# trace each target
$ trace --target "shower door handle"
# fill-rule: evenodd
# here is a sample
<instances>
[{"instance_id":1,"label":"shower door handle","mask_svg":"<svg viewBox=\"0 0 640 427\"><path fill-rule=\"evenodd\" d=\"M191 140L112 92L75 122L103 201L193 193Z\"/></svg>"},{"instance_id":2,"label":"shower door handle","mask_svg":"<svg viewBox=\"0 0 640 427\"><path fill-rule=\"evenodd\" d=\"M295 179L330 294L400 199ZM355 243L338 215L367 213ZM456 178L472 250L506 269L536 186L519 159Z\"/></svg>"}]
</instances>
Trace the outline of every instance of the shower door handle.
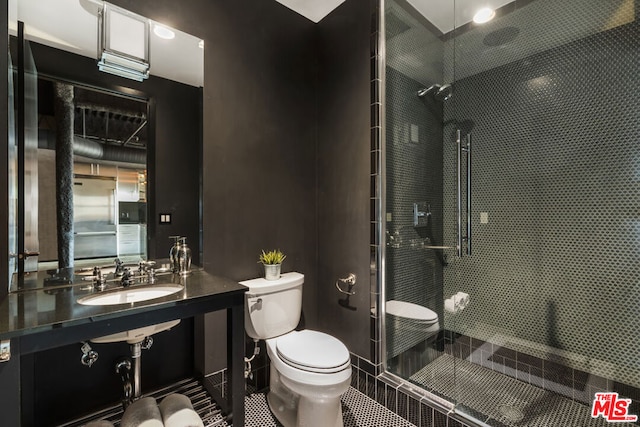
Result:
<instances>
[{"instance_id":1,"label":"shower door handle","mask_svg":"<svg viewBox=\"0 0 640 427\"><path fill-rule=\"evenodd\" d=\"M462 245L464 240L467 243L466 254L471 256L471 158L471 135L467 133L465 146L463 147L461 131L457 129L456 133L457 153L457 236L456 249L458 257L462 257ZM463 151L467 156L467 172L466 183L467 189L466 193L467 199L466 207L467 221L466 228L467 236L462 236L462 180L461 176L462 156Z\"/></svg>"},{"instance_id":2,"label":"shower door handle","mask_svg":"<svg viewBox=\"0 0 640 427\"><path fill-rule=\"evenodd\" d=\"M472 234L471 228L472 224L471 209L472 183L471 179L472 163L472 140L471 135L469 132L467 135L466 150L463 148L467 155L467 202L466 206L467 212L467 234L466 238L467 246L466 252L469 257L472 253Z\"/></svg>"}]
</instances>

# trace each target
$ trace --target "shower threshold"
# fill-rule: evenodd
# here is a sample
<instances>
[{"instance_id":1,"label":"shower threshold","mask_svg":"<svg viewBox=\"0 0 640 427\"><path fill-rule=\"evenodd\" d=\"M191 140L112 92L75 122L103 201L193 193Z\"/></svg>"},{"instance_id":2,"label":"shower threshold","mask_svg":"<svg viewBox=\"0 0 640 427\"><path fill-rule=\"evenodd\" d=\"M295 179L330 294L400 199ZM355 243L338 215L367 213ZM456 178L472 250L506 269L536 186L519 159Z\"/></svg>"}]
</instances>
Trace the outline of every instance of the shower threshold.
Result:
<instances>
[{"instance_id":1,"label":"shower threshold","mask_svg":"<svg viewBox=\"0 0 640 427\"><path fill-rule=\"evenodd\" d=\"M591 407L584 404L524 382L463 359L459 359L447 354L443 354L411 376L410 381L438 394L454 399L457 404L456 411L461 414L472 414L473 418L493 426L524 427L547 427L552 426L575 427L597 427L610 425L602 418L591 418ZM616 423L618 427L630 427L638 424Z\"/></svg>"}]
</instances>

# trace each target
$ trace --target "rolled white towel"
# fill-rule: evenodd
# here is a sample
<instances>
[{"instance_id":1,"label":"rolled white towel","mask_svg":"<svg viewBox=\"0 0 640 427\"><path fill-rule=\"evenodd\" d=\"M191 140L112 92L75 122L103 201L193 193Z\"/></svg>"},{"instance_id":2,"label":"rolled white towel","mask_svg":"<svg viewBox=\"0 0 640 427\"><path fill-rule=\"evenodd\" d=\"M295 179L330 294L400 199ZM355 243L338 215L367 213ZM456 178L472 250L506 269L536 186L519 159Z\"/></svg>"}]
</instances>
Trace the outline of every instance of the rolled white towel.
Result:
<instances>
[{"instance_id":1,"label":"rolled white towel","mask_svg":"<svg viewBox=\"0 0 640 427\"><path fill-rule=\"evenodd\" d=\"M114 427L114 424L106 420L100 420L98 421L93 421L85 425L84 427Z\"/></svg>"},{"instance_id":2,"label":"rolled white towel","mask_svg":"<svg viewBox=\"0 0 640 427\"><path fill-rule=\"evenodd\" d=\"M152 397L145 397L134 402L128 406L123 415L121 422L120 427L163 427L162 415L161 414L155 399Z\"/></svg>"},{"instance_id":3,"label":"rolled white towel","mask_svg":"<svg viewBox=\"0 0 640 427\"><path fill-rule=\"evenodd\" d=\"M182 394L171 394L163 399L159 406L159 407L165 427L204 427L202 420L193 408L192 404L189 398Z\"/></svg>"},{"instance_id":4,"label":"rolled white towel","mask_svg":"<svg viewBox=\"0 0 640 427\"><path fill-rule=\"evenodd\" d=\"M450 298L444 300L444 307L445 311L452 313L457 313L460 309L458 305L457 306L454 300L454 296Z\"/></svg>"}]
</instances>

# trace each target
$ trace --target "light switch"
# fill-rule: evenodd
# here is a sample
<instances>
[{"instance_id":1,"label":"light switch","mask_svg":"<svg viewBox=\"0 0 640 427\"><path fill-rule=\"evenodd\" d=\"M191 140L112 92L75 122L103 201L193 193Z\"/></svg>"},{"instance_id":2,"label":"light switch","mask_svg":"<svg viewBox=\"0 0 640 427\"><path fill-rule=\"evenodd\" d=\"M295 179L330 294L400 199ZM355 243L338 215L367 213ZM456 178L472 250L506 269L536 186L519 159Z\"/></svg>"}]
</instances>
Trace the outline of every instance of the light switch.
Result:
<instances>
[{"instance_id":1,"label":"light switch","mask_svg":"<svg viewBox=\"0 0 640 427\"><path fill-rule=\"evenodd\" d=\"M480 223L483 224L487 224L488 222L488 212L481 212L480 215Z\"/></svg>"},{"instance_id":2,"label":"light switch","mask_svg":"<svg viewBox=\"0 0 640 427\"><path fill-rule=\"evenodd\" d=\"M171 222L171 214L160 214L160 223L163 224L170 224Z\"/></svg>"},{"instance_id":3,"label":"light switch","mask_svg":"<svg viewBox=\"0 0 640 427\"><path fill-rule=\"evenodd\" d=\"M411 124L410 129L410 139L412 143L418 143L419 141L419 129L418 125Z\"/></svg>"},{"instance_id":4,"label":"light switch","mask_svg":"<svg viewBox=\"0 0 640 427\"><path fill-rule=\"evenodd\" d=\"M11 356L10 344L10 340L2 340L0 344L0 362L5 362L10 360Z\"/></svg>"}]
</instances>

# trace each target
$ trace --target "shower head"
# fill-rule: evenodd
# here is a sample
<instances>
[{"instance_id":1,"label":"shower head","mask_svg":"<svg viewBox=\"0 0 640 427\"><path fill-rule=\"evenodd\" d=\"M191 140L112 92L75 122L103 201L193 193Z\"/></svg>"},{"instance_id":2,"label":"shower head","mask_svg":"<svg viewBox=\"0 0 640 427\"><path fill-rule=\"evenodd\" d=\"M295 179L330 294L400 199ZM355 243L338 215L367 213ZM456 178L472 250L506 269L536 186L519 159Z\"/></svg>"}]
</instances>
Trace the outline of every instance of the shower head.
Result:
<instances>
[{"instance_id":1,"label":"shower head","mask_svg":"<svg viewBox=\"0 0 640 427\"><path fill-rule=\"evenodd\" d=\"M417 97L422 98L429 94L433 94L434 98L439 101L444 101L448 99L452 96L452 86L449 84L439 85L441 84L434 84L427 88L423 88L417 91Z\"/></svg>"},{"instance_id":2,"label":"shower head","mask_svg":"<svg viewBox=\"0 0 640 427\"><path fill-rule=\"evenodd\" d=\"M441 86L435 94L434 96L437 100L444 101L445 101L452 97L453 93L453 90L451 85L450 84L446 84Z\"/></svg>"},{"instance_id":3,"label":"shower head","mask_svg":"<svg viewBox=\"0 0 640 427\"><path fill-rule=\"evenodd\" d=\"M433 85L428 88L422 88L417 91L417 93L416 93L419 98L421 98L425 96L430 93L431 93L435 90L437 90L437 86L439 85Z\"/></svg>"}]
</instances>

